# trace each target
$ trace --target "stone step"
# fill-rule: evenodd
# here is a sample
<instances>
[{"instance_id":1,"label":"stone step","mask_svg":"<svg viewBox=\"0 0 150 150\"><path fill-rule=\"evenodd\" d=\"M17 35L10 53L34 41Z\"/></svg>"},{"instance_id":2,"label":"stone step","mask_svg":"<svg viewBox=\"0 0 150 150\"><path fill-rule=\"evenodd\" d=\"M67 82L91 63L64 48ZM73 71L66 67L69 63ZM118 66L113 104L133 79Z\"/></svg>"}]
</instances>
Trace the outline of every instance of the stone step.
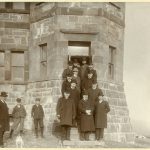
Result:
<instances>
[{"instance_id":1,"label":"stone step","mask_svg":"<svg viewBox=\"0 0 150 150\"><path fill-rule=\"evenodd\" d=\"M62 146L67 147L75 147L73 146L78 147L87 147L85 146L90 147L97 147L95 146L103 147L107 147L105 143L101 141L79 141L81 140L75 141L69 141L65 140L64 142L63 140Z\"/></svg>"}]
</instances>

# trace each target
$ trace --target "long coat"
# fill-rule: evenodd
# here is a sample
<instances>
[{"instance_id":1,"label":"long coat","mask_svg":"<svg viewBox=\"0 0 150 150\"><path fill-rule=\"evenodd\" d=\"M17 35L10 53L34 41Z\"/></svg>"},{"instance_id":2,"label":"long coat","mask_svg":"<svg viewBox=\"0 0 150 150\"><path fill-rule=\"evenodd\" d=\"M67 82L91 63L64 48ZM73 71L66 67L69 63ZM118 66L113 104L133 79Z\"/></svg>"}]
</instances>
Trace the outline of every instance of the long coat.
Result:
<instances>
[{"instance_id":1,"label":"long coat","mask_svg":"<svg viewBox=\"0 0 150 150\"><path fill-rule=\"evenodd\" d=\"M4 101L4 104L0 99L0 130L3 131L9 131L10 126L9 123L9 113L7 105Z\"/></svg>"},{"instance_id":2,"label":"long coat","mask_svg":"<svg viewBox=\"0 0 150 150\"><path fill-rule=\"evenodd\" d=\"M67 89L67 91L70 90L71 84L71 82L69 82L66 80L64 80L62 84L62 89L61 87L62 96L65 90L66 91Z\"/></svg>"},{"instance_id":3,"label":"long coat","mask_svg":"<svg viewBox=\"0 0 150 150\"><path fill-rule=\"evenodd\" d=\"M95 103L97 99L98 101L98 97L99 95L103 96L104 95L101 89L98 88L94 89L90 88L88 91L88 92L89 99L94 106Z\"/></svg>"},{"instance_id":4,"label":"long coat","mask_svg":"<svg viewBox=\"0 0 150 150\"><path fill-rule=\"evenodd\" d=\"M74 76L72 77L75 81L76 79L77 85L76 86L79 92L81 91L81 80L79 76L75 77Z\"/></svg>"},{"instance_id":5,"label":"long coat","mask_svg":"<svg viewBox=\"0 0 150 150\"><path fill-rule=\"evenodd\" d=\"M22 105L20 105L20 109L17 105L13 108L13 110L12 114L13 118L25 118L26 116L26 111L24 106Z\"/></svg>"},{"instance_id":6,"label":"long coat","mask_svg":"<svg viewBox=\"0 0 150 150\"><path fill-rule=\"evenodd\" d=\"M98 100L95 104L95 128L107 128L107 114L110 110L110 109L109 105L107 101L102 101L101 104Z\"/></svg>"},{"instance_id":7,"label":"long coat","mask_svg":"<svg viewBox=\"0 0 150 150\"><path fill-rule=\"evenodd\" d=\"M91 70L93 72L93 76L94 80L97 80L97 73L95 69L91 69L87 68L85 72L85 76L86 75L89 73L87 72Z\"/></svg>"},{"instance_id":8,"label":"long coat","mask_svg":"<svg viewBox=\"0 0 150 150\"><path fill-rule=\"evenodd\" d=\"M76 109L77 110L78 105L80 98L80 93L77 88L73 89L70 88L70 98L74 101Z\"/></svg>"},{"instance_id":9,"label":"long coat","mask_svg":"<svg viewBox=\"0 0 150 150\"><path fill-rule=\"evenodd\" d=\"M88 66L89 65L85 64L81 66L81 79L83 80L85 76L85 71L87 70Z\"/></svg>"},{"instance_id":10,"label":"long coat","mask_svg":"<svg viewBox=\"0 0 150 150\"><path fill-rule=\"evenodd\" d=\"M84 100L80 100L78 108L79 108L80 117L81 131L82 132L95 131L94 119L93 114L94 108L91 104L89 100L85 101ZM86 110L91 110L91 114L89 116L86 112Z\"/></svg>"},{"instance_id":11,"label":"long coat","mask_svg":"<svg viewBox=\"0 0 150 150\"><path fill-rule=\"evenodd\" d=\"M73 76L73 70L71 70L68 68L66 68L63 72L62 76L63 80L64 78L65 80L68 74L72 74Z\"/></svg>"},{"instance_id":12,"label":"long coat","mask_svg":"<svg viewBox=\"0 0 150 150\"><path fill-rule=\"evenodd\" d=\"M81 84L82 89L83 90L87 90L91 88L94 81L94 78L93 77L89 79L90 78L85 77L82 81L82 84L81 82L82 85Z\"/></svg>"},{"instance_id":13,"label":"long coat","mask_svg":"<svg viewBox=\"0 0 150 150\"><path fill-rule=\"evenodd\" d=\"M66 125L73 126L73 122L76 116L76 111L74 101L70 98L66 99L63 97L59 99L57 105L57 110L56 108L57 114L58 115L60 115L60 124L62 125Z\"/></svg>"},{"instance_id":14,"label":"long coat","mask_svg":"<svg viewBox=\"0 0 150 150\"><path fill-rule=\"evenodd\" d=\"M37 105L33 105L31 112L31 116L35 119L42 119L44 116L44 111L42 105L38 105L37 107Z\"/></svg>"}]
</instances>

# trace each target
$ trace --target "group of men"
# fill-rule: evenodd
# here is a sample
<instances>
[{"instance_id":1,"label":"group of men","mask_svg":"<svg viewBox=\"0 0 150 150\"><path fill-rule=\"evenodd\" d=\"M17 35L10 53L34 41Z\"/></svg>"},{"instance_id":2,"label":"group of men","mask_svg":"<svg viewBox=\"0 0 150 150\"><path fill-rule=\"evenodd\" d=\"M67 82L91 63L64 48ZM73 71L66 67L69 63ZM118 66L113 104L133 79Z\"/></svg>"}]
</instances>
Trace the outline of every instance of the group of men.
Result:
<instances>
[{"instance_id":1,"label":"group of men","mask_svg":"<svg viewBox=\"0 0 150 150\"><path fill-rule=\"evenodd\" d=\"M14 131L18 129L19 131L19 135L21 135L22 137L24 126L24 120L26 116L26 110L23 104L22 103L22 99L18 98L16 100L17 104L16 105L13 109L12 114L13 119L13 123L10 130L10 122L9 109L6 103L7 96L8 96L6 92L1 92L0 97L0 147L3 148L4 146L3 138L4 136L5 131L10 131L9 136L11 139L14 132ZM32 108L31 112L31 116L33 119L34 124L35 128L35 134L37 138L38 136L38 126L40 126L41 136L43 139L43 130L44 126L43 123L44 111L42 105L40 104L40 100L41 99L37 98L35 99L35 103Z\"/></svg>"},{"instance_id":2,"label":"group of men","mask_svg":"<svg viewBox=\"0 0 150 150\"><path fill-rule=\"evenodd\" d=\"M80 135L80 139L83 140L89 140L89 135L91 132L95 132L95 139L99 141L103 139L104 130L107 126L107 114L110 110L108 102L104 100L103 94L102 90L98 87L97 80L97 73L95 69L93 68L93 64L91 63L87 64L86 58L84 57L83 57L81 67L76 58L73 62L69 61L68 66L64 71L62 75L62 76L64 80L62 84L62 90L61 88L62 96L58 101L57 106L57 116L60 122L62 128L62 132L61 136L62 140L70 140L70 131L71 127L77 127Z\"/></svg>"},{"instance_id":3,"label":"group of men","mask_svg":"<svg viewBox=\"0 0 150 150\"><path fill-rule=\"evenodd\" d=\"M70 140L70 131L71 127L77 127L80 135L81 140L89 140L89 135L91 132L95 132L95 137L97 141L103 139L104 130L107 126L107 114L110 110L108 102L103 100L103 94L102 90L98 87L97 80L97 74L93 67L93 63L87 64L86 58L83 58L81 67L77 60L68 63L68 68L64 70L62 77L63 77L63 81L61 90L62 96L58 101L57 107L56 112L57 110L57 116L60 121L60 123L62 130L62 140ZM17 103L12 112L13 124L10 129L9 113L9 109L6 103L7 96L8 96L6 92L1 92L0 97L0 147L4 147L3 138L5 131L10 131L9 138L11 138L14 132L19 126L19 134L22 135L24 126L24 120L26 116L26 109L22 103L22 99L18 98L16 100ZM33 119L35 130L35 134L38 138L38 127L40 127L41 136L43 139L43 135L44 123L43 125L44 111L42 106L40 103L40 98L36 98L35 103L32 108L31 112L31 116Z\"/></svg>"}]
</instances>

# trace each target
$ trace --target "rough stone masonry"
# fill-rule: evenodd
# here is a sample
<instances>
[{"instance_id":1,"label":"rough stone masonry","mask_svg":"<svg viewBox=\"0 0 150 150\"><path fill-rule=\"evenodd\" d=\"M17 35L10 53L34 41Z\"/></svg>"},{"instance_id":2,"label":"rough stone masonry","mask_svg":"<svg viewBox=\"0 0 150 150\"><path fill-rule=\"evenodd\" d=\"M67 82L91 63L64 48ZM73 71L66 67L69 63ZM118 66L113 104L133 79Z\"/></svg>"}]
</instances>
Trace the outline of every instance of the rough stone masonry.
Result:
<instances>
[{"instance_id":1,"label":"rough stone masonry","mask_svg":"<svg viewBox=\"0 0 150 150\"><path fill-rule=\"evenodd\" d=\"M84 2L72 3L66 2L34 3L12 2L2 3L1 1L0 6L0 91L5 90L9 95L7 102L10 108L10 113L17 97L22 97L24 103L28 113L25 123L25 128L30 130L32 129L31 108L36 97L40 97L45 113L45 133L52 134L53 124L56 117L56 107L57 101L61 94L62 72L67 67L68 57L68 45L70 41L77 43L82 43L86 42L90 43L89 52L98 75L98 82L99 86L103 91L111 107L111 111L108 116L108 127L105 133L105 139L109 141L128 142L134 142L134 134L130 123L129 112L124 91L123 74L124 41L125 15L125 3L116 3L102 2L96 3ZM77 136L76 130L72 129L70 138L75 139Z\"/></svg>"}]
</instances>

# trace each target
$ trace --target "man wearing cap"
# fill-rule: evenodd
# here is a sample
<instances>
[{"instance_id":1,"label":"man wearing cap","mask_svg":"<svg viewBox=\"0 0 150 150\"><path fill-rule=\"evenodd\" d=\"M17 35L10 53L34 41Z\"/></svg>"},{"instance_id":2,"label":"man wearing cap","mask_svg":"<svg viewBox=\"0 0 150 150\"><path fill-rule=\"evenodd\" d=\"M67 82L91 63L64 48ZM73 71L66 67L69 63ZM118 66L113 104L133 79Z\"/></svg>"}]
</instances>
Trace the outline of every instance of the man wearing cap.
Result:
<instances>
[{"instance_id":1,"label":"man wearing cap","mask_svg":"<svg viewBox=\"0 0 150 150\"><path fill-rule=\"evenodd\" d=\"M81 72L80 71L80 65L77 59L74 59L73 64L73 69L76 68L78 68L78 74L80 77Z\"/></svg>"},{"instance_id":2,"label":"man wearing cap","mask_svg":"<svg viewBox=\"0 0 150 150\"><path fill-rule=\"evenodd\" d=\"M88 67L86 59L86 57L83 57L82 60L81 73L81 80L83 80L85 76L85 71L86 71Z\"/></svg>"},{"instance_id":3,"label":"man wearing cap","mask_svg":"<svg viewBox=\"0 0 150 150\"><path fill-rule=\"evenodd\" d=\"M89 97L90 100L92 105L94 105L96 101L98 98L98 96L104 96L103 92L102 91L98 86L97 81L94 80L92 84L92 87L88 89L88 93Z\"/></svg>"},{"instance_id":4,"label":"man wearing cap","mask_svg":"<svg viewBox=\"0 0 150 150\"><path fill-rule=\"evenodd\" d=\"M0 97L0 148L3 148L4 147L3 138L5 131L9 131L10 126L9 125L9 111L7 105L5 101L6 101L7 93L5 92L1 92Z\"/></svg>"},{"instance_id":5,"label":"man wearing cap","mask_svg":"<svg viewBox=\"0 0 150 150\"><path fill-rule=\"evenodd\" d=\"M92 71L93 72L93 76L94 80L97 80L97 73L95 69L94 68L93 63L90 63L88 66L88 67L85 72L85 75L88 74L89 71Z\"/></svg>"},{"instance_id":6,"label":"man wearing cap","mask_svg":"<svg viewBox=\"0 0 150 150\"><path fill-rule=\"evenodd\" d=\"M79 74L79 72L78 68L74 68L73 70L73 74L72 79L76 80L76 86L79 92L82 90L80 89L81 87L80 88L81 84L81 82L78 72Z\"/></svg>"},{"instance_id":7,"label":"man wearing cap","mask_svg":"<svg viewBox=\"0 0 150 150\"><path fill-rule=\"evenodd\" d=\"M33 105L31 112L31 117L32 117L34 121L35 131L36 138L38 138L38 125L40 127L41 135L42 139L44 136L43 137L44 125L43 121L44 115L44 111L42 105L40 103L40 98L36 98L35 101L35 105Z\"/></svg>"},{"instance_id":8,"label":"man wearing cap","mask_svg":"<svg viewBox=\"0 0 150 150\"><path fill-rule=\"evenodd\" d=\"M61 121L60 122L62 129L61 140L70 140L70 129L72 125L73 127L73 120L75 119L76 115L76 111L74 102L70 97L70 92L68 91L64 91L63 96L64 97L61 97L58 101L56 110L57 114L57 118Z\"/></svg>"},{"instance_id":9,"label":"man wearing cap","mask_svg":"<svg viewBox=\"0 0 150 150\"><path fill-rule=\"evenodd\" d=\"M68 63L68 68L67 68L64 70L62 75L63 79L66 79L68 74L71 74L72 76L73 72L73 64L70 60Z\"/></svg>"},{"instance_id":10,"label":"man wearing cap","mask_svg":"<svg viewBox=\"0 0 150 150\"><path fill-rule=\"evenodd\" d=\"M78 107L81 118L80 123L81 139L82 140L89 140L89 134L94 131L95 131L94 118L93 116L94 108L91 104L88 97L88 93L89 92L85 91L81 94L83 95L83 99L81 101L80 99L79 105Z\"/></svg>"},{"instance_id":11,"label":"man wearing cap","mask_svg":"<svg viewBox=\"0 0 150 150\"><path fill-rule=\"evenodd\" d=\"M94 115L96 132L95 135L96 140L103 140L104 130L104 128L107 128L107 114L110 110L110 109L109 105L107 101L104 101L104 97L101 95L99 95L98 99L95 104L95 109L94 113L95 111Z\"/></svg>"},{"instance_id":12,"label":"man wearing cap","mask_svg":"<svg viewBox=\"0 0 150 150\"><path fill-rule=\"evenodd\" d=\"M10 134L10 138L12 138L12 133L13 135L14 130L16 130L19 125L20 136L21 134L22 136L24 125L24 120L26 116L26 112L25 107L21 104L21 100L22 99L18 98L15 100L17 101L17 105L14 107L12 112L13 120L14 121L13 124L11 128Z\"/></svg>"},{"instance_id":13,"label":"man wearing cap","mask_svg":"<svg viewBox=\"0 0 150 150\"><path fill-rule=\"evenodd\" d=\"M72 79L72 75L70 74L68 74L66 80L63 81L61 91L63 95L64 91L67 91L65 90L69 91L70 89Z\"/></svg>"},{"instance_id":14,"label":"man wearing cap","mask_svg":"<svg viewBox=\"0 0 150 150\"><path fill-rule=\"evenodd\" d=\"M90 71L90 69L87 73L87 74L83 80L82 83L82 91L85 90L87 90L92 87L92 85L95 80L93 76L93 71Z\"/></svg>"}]
</instances>

